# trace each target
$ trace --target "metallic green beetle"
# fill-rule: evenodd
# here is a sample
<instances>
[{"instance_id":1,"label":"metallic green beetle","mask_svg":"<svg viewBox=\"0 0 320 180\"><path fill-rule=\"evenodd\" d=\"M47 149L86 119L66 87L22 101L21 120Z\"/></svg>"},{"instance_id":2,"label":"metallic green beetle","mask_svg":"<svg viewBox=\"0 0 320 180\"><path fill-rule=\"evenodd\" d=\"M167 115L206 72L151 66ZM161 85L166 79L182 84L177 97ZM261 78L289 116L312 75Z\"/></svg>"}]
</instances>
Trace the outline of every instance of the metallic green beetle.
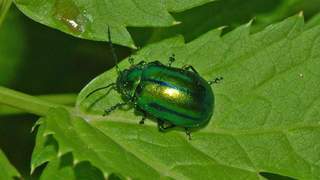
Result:
<instances>
[{"instance_id":1,"label":"metallic green beetle","mask_svg":"<svg viewBox=\"0 0 320 180\"><path fill-rule=\"evenodd\" d=\"M187 134L191 139L190 132L190 128L194 128L203 126L209 122L213 113L214 105L214 95L210 85L219 81L223 78L217 78L213 81L205 81L192 66L185 66L181 68L175 68L170 66L174 60L174 55L169 58L169 64L165 65L157 61L147 63L143 61L137 64L134 64L132 59L130 59L131 67L122 71L121 71L116 62L116 67L118 74L117 82L112 83L105 87L99 88L88 94L87 97L95 92L105 88L114 87L119 94L121 95L124 102L119 103L105 110L105 115L122 106L126 105L130 105L140 112L144 115L139 124L143 124L147 116L150 116L156 119L158 123L158 127L160 131L176 126L185 128ZM114 59L117 61L117 56L115 55L110 36L110 31L108 28L108 36Z\"/></svg>"}]
</instances>

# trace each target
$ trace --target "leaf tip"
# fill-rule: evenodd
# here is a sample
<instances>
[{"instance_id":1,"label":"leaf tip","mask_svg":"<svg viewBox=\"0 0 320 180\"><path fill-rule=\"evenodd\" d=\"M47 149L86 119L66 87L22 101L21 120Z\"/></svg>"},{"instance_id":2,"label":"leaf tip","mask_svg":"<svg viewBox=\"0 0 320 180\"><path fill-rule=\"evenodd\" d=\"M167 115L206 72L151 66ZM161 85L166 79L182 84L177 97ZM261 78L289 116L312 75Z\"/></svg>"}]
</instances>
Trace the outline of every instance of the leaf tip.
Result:
<instances>
[{"instance_id":1,"label":"leaf tip","mask_svg":"<svg viewBox=\"0 0 320 180\"><path fill-rule=\"evenodd\" d=\"M30 131L30 133L33 133L37 127L39 127L42 123L43 121L41 117L37 122L36 120L36 122L32 127Z\"/></svg>"},{"instance_id":2,"label":"leaf tip","mask_svg":"<svg viewBox=\"0 0 320 180\"><path fill-rule=\"evenodd\" d=\"M61 151L59 151L57 155L58 158L61 158L62 157L64 153Z\"/></svg>"},{"instance_id":3,"label":"leaf tip","mask_svg":"<svg viewBox=\"0 0 320 180\"><path fill-rule=\"evenodd\" d=\"M298 17L304 18L302 17L304 17L304 13L305 12L301 11L298 13Z\"/></svg>"},{"instance_id":4,"label":"leaf tip","mask_svg":"<svg viewBox=\"0 0 320 180\"><path fill-rule=\"evenodd\" d=\"M175 21L171 24L174 25L178 25L182 23L181 21Z\"/></svg>"},{"instance_id":5,"label":"leaf tip","mask_svg":"<svg viewBox=\"0 0 320 180\"><path fill-rule=\"evenodd\" d=\"M46 132L44 134L43 132L43 137L50 136L48 135L53 135L55 133Z\"/></svg>"},{"instance_id":6,"label":"leaf tip","mask_svg":"<svg viewBox=\"0 0 320 180\"><path fill-rule=\"evenodd\" d=\"M109 179L109 174L107 172L103 172L103 175L105 179Z\"/></svg>"},{"instance_id":7,"label":"leaf tip","mask_svg":"<svg viewBox=\"0 0 320 180\"><path fill-rule=\"evenodd\" d=\"M246 25L248 27L250 27L256 19L256 17L252 18Z\"/></svg>"},{"instance_id":8,"label":"leaf tip","mask_svg":"<svg viewBox=\"0 0 320 180\"><path fill-rule=\"evenodd\" d=\"M133 49L138 49L138 48L135 44L131 44L130 47Z\"/></svg>"},{"instance_id":9,"label":"leaf tip","mask_svg":"<svg viewBox=\"0 0 320 180\"><path fill-rule=\"evenodd\" d=\"M221 26L217 28L219 31L223 31L225 29L229 27L230 26L224 25L226 26Z\"/></svg>"},{"instance_id":10,"label":"leaf tip","mask_svg":"<svg viewBox=\"0 0 320 180\"><path fill-rule=\"evenodd\" d=\"M35 167L32 163L31 165L30 174L34 174L33 173L35 169Z\"/></svg>"},{"instance_id":11,"label":"leaf tip","mask_svg":"<svg viewBox=\"0 0 320 180\"><path fill-rule=\"evenodd\" d=\"M80 161L78 159L74 159L73 161L73 165L76 166Z\"/></svg>"}]
</instances>

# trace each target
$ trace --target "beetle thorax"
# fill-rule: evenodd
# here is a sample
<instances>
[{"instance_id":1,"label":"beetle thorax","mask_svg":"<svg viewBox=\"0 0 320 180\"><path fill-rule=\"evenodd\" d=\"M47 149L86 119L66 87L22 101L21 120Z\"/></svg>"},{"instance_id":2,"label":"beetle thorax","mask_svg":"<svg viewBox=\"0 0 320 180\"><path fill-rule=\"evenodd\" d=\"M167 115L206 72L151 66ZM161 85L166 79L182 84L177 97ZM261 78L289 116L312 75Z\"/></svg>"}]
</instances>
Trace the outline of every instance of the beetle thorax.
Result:
<instances>
[{"instance_id":1,"label":"beetle thorax","mask_svg":"<svg viewBox=\"0 0 320 180\"><path fill-rule=\"evenodd\" d=\"M122 96L125 100L132 100L134 96L135 92L136 89L140 82L142 71L142 69L137 67L131 67L133 68L126 69L122 71L119 75L117 79L116 86L117 84L117 90Z\"/></svg>"}]
</instances>

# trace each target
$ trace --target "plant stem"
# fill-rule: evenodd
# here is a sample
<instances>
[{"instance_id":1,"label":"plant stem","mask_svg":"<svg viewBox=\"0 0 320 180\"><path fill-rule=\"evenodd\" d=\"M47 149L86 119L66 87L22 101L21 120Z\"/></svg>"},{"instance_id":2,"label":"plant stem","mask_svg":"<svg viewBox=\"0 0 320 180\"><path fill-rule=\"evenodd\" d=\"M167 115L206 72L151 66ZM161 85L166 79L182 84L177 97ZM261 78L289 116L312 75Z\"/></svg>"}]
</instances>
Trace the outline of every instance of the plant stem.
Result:
<instances>
[{"instance_id":1,"label":"plant stem","mask_svg":"<svg viewBox=\"0 0 320 180\"><path fill-rule=\"evenodd\" d=\"M46 101L48 101L60 104L74 106L76 101L77 96L78 95L74 93L70 93L68 94L54 94L40 95L36 96L36 97Z\"/></svg>"},{"instance_id":2,"label":"plant stem","mask_svg":"<svg viewBox=\"0 0 320 180\"><path fill-rule=\"evenodd\" d=\"M76 101L77 94L50 94L48 95L42 95L36 96L37 98L48 101L64 105L67 105L74 106L74 105ZM11 106L3 105L0 104L0 116L11 115L15 115L24 113L26 112Z\"/></svg>"},{"instance_id":3,"label":"plant stem","mask_svg":"<svg viewBox=\"0 0 320 180\"><path fill-rule=\"evenodd\" d=\"M41 116L42 116L46 115L50 108L58 107L62 107L63 105L52 103L33 96L28 95L8 88L0 86L0 103L11 106L15 108L20 109L27 112Z\"/></svg>"}]
</instances>

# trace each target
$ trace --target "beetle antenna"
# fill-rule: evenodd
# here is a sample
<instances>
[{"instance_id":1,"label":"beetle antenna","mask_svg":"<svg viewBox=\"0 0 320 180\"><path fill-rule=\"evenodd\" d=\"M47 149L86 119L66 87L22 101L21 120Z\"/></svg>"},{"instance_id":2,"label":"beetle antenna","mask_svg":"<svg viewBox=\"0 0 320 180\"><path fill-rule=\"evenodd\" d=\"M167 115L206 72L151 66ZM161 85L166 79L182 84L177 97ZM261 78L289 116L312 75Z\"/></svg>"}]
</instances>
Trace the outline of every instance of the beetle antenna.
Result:
<instances>
[{"instance_id":1,"label":"beetle antenna","mask_svg":"<svg viewBox=\"0 0 320 180\"><path fill-rule=\"evenodd\" d=\"M114 59L117 73L120 74L121 72L121 71L118 65L118 58L116 54L112 43L111 36L110 28L108 25L108 38L109 44L113 58Z\"/></svg>"},{"instance_id":2,"label":"beetle antenna","mask_svg":"<svg viewBox=\"0 0 320 180\"><path fill-rule=\"evenodd\" d=\"M115 85L116 85L116 83L112 83L108 85L107 86L98 88L94 90L87 95L86 95L85 99L86 99L93 94L98 91L111 87Z\"/></svg>"}]
</instances>

